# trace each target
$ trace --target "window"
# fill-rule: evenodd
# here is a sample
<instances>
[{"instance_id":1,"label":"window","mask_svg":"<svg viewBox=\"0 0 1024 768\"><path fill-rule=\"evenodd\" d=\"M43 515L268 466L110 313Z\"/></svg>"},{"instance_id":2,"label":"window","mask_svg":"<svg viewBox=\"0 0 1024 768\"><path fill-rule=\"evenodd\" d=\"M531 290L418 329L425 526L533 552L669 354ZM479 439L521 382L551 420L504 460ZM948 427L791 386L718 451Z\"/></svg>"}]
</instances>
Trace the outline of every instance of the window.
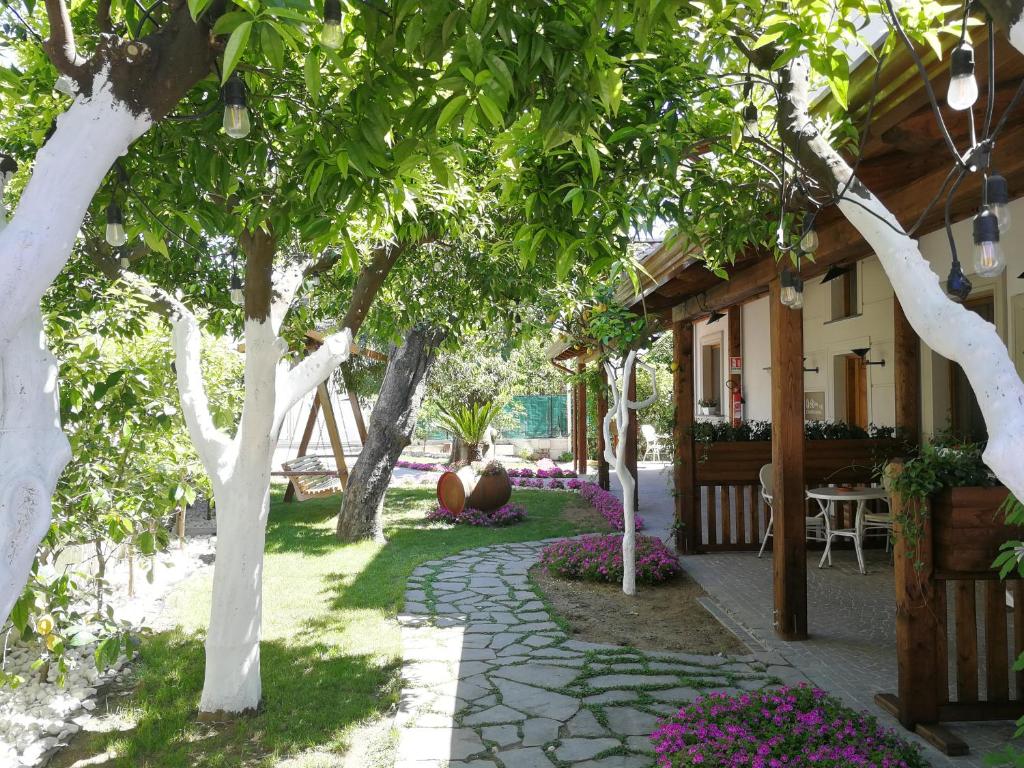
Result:
<instances>
[{"instance_id":1,"label":"window","mask_svg":"<svg viewBox=\"0 0 1024 768\"><path fill-rule=\"evenodd\" d=\"M858 273L857 264L854 264L843 274L828 283L831 289L831 320L837 320L854 316L859 313L858 300Z\"/></svg>"},{"instance_id":2,"label":"window","mask_svg":"<svg viewBox=\"0 0 1024 768\"><path fill-rule=\"evenodd\" d=\"M722 405L722 368L721 343L715 343L702 345L702 383L700 399L705 402L715 402L714 411L719 412Z\"/></svg>"}]
</instances>

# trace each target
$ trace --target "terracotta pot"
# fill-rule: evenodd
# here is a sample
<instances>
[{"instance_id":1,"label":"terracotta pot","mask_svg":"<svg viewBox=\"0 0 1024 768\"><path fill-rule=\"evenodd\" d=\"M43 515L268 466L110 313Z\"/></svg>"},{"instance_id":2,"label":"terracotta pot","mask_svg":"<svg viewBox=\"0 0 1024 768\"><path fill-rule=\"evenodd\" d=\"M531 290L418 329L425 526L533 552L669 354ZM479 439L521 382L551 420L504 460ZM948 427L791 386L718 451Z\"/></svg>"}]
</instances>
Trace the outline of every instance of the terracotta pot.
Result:
<instances>
[{"instance_id":1,"label":"terracotta pot","mask_svg":"<svg viewBox=\"0 0 1024 768\"><path fill-rule=\"evenodd\" d=\"M508 502L511 496L511 485L506 470L502 467L498 473L480 476L477 480L475 487L471 492L466 500L466 506L485 511L489 511L499 508Z\"/></svg>"},{"instance_id":2,"label":"terracotta pot","mask_svg":"<svg viewBox=\"0 0 1024 768\"><path fill-rule=\"evenodd\" d=\"M477 480L476 474L471 466L466 466L455 472L450 471L442 473L438 480L437 487L437 497L440 505L457 515L461 513L466 505L467 499L474 490Z\"/></svg>"}]
</instances>

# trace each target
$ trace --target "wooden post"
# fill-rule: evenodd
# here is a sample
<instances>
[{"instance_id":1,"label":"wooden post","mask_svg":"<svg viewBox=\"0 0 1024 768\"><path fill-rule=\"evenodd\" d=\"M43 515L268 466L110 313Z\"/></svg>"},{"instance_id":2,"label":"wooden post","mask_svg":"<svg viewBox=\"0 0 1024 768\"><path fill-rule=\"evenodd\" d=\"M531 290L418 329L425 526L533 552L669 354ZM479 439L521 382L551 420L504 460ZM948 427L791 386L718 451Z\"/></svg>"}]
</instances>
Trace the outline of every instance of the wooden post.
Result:
<instances>
[{"instance_id":1,"label":"wooden post","mask_svg":"<svg viewBox=\"0 0 1024 768\"><path fill-rule=\"evenodd\" d=\"M587 398L586 383L583 377L586 369L585 362L580 358L577 364L577 371L581 379L576 385L577 399L577 441L575 455L577 470L580 475L586 474L588 470L587 462L588 458L587 427Z\"/></svg>"},{"instance_id":2,"label":"wooden post","mask_svg":"<svg viewBox=\"0 0 1024 768\"><path fill-rule=\"evenodd\" d=\"M342 379L346 389L361 444L365 444L367 437L367 431L363 414L359 401L358 396L352 384L351 372L342 366Z\"/></svg>"},{"instance_id":3,"label":"wooden post","mask_svg":"<svg viewBox=\"0 0 1024 768\"><path fill-rule=\"evenodd\" d=\"M734 426L738 426L739 418L735 417L732 408L732 401L734 393L739 393L742 400L741 374L731 372L731 358L736 357L741 357L742 317L742 306L738 305L728 309L728 358L726 364L730 366L728 380L728 402L723 404L723 412Z\"/></svg>"},{"instance_id":4,"label":"wooden post","mask_svg":"<svg viewBox=\"0 0 1024 768\"><path fill-rule=\"evenodd\" d=\"M325 383L320 383L317 388L317 397L324 415L325 423L336 464L340 483L343 490L347 487L348 472L344 454L343 442L341 438L335 418L333 407L328 390Z\"/></svg>"},{"instance_id":5,"label":"wooden post","mask_svg":"<svg viewBox=\"0 0 1024 768\"><path fill-rule=\"evenodd\" d=\"M634 490L634 510L639 509L638 443L639 429L639 411L630 410L629 427L625 436L626 442L626 464L635 481ZM626 388L628 400L636 402L637 397L637 383L636 366L634 365Z\"/></svg>"},{"instance_id":6,"label":"wooden post","mask_svg":"<svg viewBox=\"0 0 1024 768\"><path fill-rule=\"evenodd\" d=\"M936 679L939 675L939 663L944 671L947 664L944 652L938 659L937 621L939 617L934 578L932 524L929 516L914 509L917 503L907 504L896 494L892 494L890 502L894 524L894 580L896 599L896 629L898 674L897 717L906 728L913 729L918 723L936 723L939 719L940 697ZM912 546L908 543L901 521L908 519L908 515L917 520L918 536ZM893 463L888 470L894 476L903 470L899 463ZM944 609L940 620L946 621Z\"/></svg>"},{"instance_id":7,"label":"wooden post","mask_svg":"<svg viewBox=\"0 0 1024 768\"><path fill-rule=\"evenodd\" d=\"M920 343L919 338L909 323L898 300L894 296L894 351L895 423L899 432L912 445L920 442L921 400L920 375Z\"/></svg>"},{"instance_id":8,"label":"wooden post","mask_svg":"<svg viewBox=\"0 0 1024 768\"><path fill-rule=\"evenodd\" d=\"M804 480L803 353L803 310L792 310L780 302L781 283L777 277L769 284L772 399L773 517L774 625L779 636L788 640L802 640L807 638L807 617L806 492Z\"/></svg>"},{"instance_id":9,"label":"wooden post","mask_svg":"<svg viewBox=\"0 0 1024 768\"><path fill-rule=\"evenodd\" d=\"M597 444L598 485L605 490L610 490L610 467L605 457L606 448L603 427L604 421L608 408L607 375L602 365L598 364L599 383L596 400L597 412L597 422L596 426Z\"/></svg>"},{"instance_id":10,"label":"wooden post","mask_svg":"<svg viewBox=\"0 0 1024 768\"><path fill-rule=\"evenodd\" d=\"M320 406L319 394L313 396L313 401L307 421L300 442L297 457L305 456L309 445L316 422ZM294 481L290 480L284 496L284 502L289 503L293 501L295 493Z\"/></svg>"},{"instance_id":11,"label":"wooden post","mask_svg":"<svg viewBox=\"0 0 1024 768\"><path fill-rule=\"evenodd\" d=\"M696 554L700 541L700 516L697 504L695 446L692 432L695 418L693 349L693 321L681 321L673 324L673 397L675 412L673 433L674 447L674 474L676 537L676 549L681 553Z\"/></svg>"}]
</instances>

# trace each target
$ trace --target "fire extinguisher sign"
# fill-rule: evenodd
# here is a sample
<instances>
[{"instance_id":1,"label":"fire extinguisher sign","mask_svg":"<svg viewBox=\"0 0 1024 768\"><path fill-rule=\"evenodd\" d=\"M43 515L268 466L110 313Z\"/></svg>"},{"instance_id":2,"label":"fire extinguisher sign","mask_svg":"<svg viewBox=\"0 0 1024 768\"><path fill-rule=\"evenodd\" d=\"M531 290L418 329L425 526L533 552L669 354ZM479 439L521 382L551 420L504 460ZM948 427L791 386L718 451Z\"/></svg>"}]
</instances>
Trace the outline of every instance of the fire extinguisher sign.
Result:
<instances>
[{"instance_id":1,"label":"fire extinguisher sign","mask_svg":"<svg viewBox=\"0 0 1024 768\"><path fill-rule=\"evenodd\" d=\"M729 374L742 374L742 356L729 356Z\"/></svg>"}]
</instances>

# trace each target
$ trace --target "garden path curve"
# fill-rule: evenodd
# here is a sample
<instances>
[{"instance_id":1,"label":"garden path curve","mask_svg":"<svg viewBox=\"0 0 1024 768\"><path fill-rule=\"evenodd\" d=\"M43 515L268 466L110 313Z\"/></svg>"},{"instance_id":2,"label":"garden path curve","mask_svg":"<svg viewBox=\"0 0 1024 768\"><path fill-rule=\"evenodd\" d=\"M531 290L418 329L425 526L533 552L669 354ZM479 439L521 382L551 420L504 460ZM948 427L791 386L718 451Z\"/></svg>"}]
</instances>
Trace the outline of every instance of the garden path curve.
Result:
<instances>
[{"instance_id":1,"label":"garden path curve","mask_svg":"<svg viewBox=\"0 0 1024 768\"><path fill-rule=\"evenodd\" d=\"M571 640L553 619L529 582L526 572L535 564L544 542L491 545L418 566L409 580L402 623L404 687L396 720L399 736L395 768L648 768L655 764L649 736L661 716L674 713L681 704L710 691L736 692L804 679L773 652L734 657L651 652Z\"/></svg>"}]
</instances>

